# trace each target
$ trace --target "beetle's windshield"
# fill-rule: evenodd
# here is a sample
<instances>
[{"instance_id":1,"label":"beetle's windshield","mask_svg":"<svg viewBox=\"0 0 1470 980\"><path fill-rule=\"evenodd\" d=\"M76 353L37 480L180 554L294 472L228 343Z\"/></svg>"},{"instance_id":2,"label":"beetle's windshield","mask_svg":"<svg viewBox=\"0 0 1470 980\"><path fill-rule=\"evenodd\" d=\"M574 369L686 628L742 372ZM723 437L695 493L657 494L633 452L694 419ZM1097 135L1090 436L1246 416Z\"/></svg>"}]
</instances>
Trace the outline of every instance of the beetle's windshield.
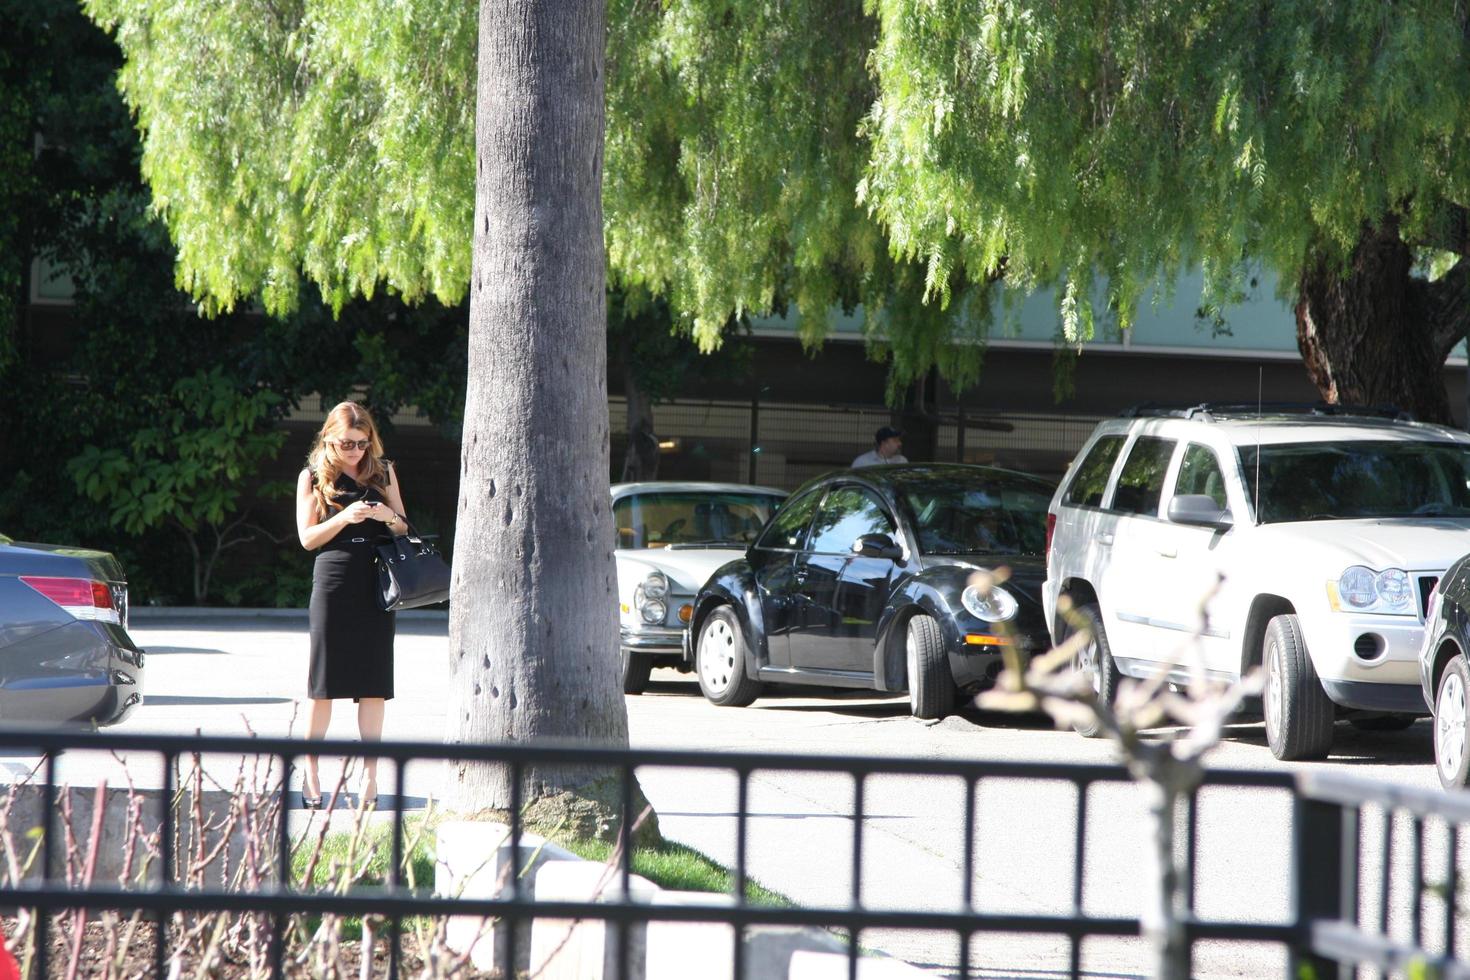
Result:
<instances>
[{"instance_id":1,"label":"beetle's windshield","mask_svg":"<svg viewBox=\"0 0 1470 980\"><path fill-rule=\"evenodd\" d=\"M613 506L618 548L652 548L676 546L746 546L752 542L782 498L776 495L732 492L684 491L660 491L634 494L620 498Z\"/></svg>"},{"instance_id":2,"label":"beetle's windshield","mask_svg":"<svg viewBox=\"0 0 1470 980\"><path fill-rule=\"evenodd\" d=\"M1040 555L1044 553L1046 516L1052 490L1048 484L1018 475L993 478L946 477L906 482L899 492L914 530L920 553L932 555L995 554Z\"/></svg>"},{"instance_id":3,"label":"beetle's windshield","mask_svg":"<svg viewBox=\"0 0 1470 980\"><path fill-rule=\"evenodd\" d=\"M1450 443L1341 441L1239 447L1240 466L1249 498L1255 505L1258 523L1365 518L1440 517L1470 519L1470 447Z\"/></svg>"}]
</instances>

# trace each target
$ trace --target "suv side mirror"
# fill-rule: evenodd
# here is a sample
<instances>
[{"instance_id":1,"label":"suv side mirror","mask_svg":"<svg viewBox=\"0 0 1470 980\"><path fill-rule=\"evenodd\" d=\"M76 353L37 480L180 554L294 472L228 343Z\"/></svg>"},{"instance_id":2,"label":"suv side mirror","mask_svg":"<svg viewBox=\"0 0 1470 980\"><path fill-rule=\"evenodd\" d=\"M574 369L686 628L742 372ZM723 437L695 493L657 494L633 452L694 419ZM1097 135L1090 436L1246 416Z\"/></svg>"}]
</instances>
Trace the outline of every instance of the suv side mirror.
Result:
<instances>
[{"instance_id":1,"label":"suv side mirror","mask_svg":"<svg viewBox=\"0 0 1470 980\"><path fill-rule=\"evenodd\" d=\"M902 557L902 550L889 535L880 533L869 533L861 536L853 543L851 550L853 554L873 558L884 558L896 560Z\"/></svg>"},{"instance_id":2,"label":"suv side mirror","mask_svg":"<svg viewBox=\"0 0 1470 980\"><path fill-rule=\"evenodd\" d=\"M1228 508L1222 510L1209 495L1195 494L1174 495L1169 504L1167 514L1169 520L1176 523L1212 527L1219 529L1226 529L1233 525L1233 518Z\"/></svg>"}]
</instances>

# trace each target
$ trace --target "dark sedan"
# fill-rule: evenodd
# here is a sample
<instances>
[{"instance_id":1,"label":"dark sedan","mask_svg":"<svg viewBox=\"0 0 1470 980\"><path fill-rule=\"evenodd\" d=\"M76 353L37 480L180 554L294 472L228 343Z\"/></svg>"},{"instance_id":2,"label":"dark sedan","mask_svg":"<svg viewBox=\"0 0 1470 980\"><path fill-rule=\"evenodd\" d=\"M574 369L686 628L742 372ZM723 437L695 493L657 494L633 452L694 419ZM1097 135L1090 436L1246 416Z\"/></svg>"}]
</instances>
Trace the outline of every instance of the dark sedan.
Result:
<instances>
[{"instance_id":1,"label":"dark sedan","mask_svg":"<svg viewBox=\"0 0 1470 980\"><path fill-rule=\"evenodd\" d=\"M121 722L142 700L144 654L127 634L127 585L120 563L109 553L85 549L17 542L0 534L0 725L33 727L75 723L105 725Z\"/></svg>"},{"instance_id":2,"label":"dark sedan","mask_svg":"<svg viewBox=\"0 0 1470 980\"><path fill-rule=\"evenodd\" d=\"M782 505L743 558L719 568L699 593L686 641L692 643L701 690L714 704L743 707L757 698L765 681L910 693L912 714L926 719L950 714L959 695L989 687L1001 670L1003 645L1015 643L1026 656L1050 646L1041 606L1047 507L1055 485L1033 476L989 467L930 464L870 467L826 475L803 486ZM976 569L1008 566L1013 574L1003 586L985 593L970 584Z\"/></svg>"}]
</instances>

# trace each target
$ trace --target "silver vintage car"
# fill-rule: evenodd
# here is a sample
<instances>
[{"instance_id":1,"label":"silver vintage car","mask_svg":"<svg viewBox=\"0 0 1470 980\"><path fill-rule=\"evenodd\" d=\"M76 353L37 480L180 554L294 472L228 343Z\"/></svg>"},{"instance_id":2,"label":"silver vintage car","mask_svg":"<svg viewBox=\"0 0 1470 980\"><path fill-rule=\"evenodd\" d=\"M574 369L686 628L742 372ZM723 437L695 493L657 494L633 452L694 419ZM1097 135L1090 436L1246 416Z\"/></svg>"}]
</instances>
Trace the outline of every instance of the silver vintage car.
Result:
<instances>
[{"instance_id":1,"label":"silver vintage car","mask_svg":"<svg viewBox=\"0 0 1470 980\"><path fill-rule=\"evenodd\" d=\"M776 489L751 485L696 482L643 482L612 485L611 492L617 539L615 554L617 566L621 664L624 692L631 694L643 693L655 664L690 669L683 652L683 631L692 614L694 596L715 569L743 555L786 493Z\"/></svg>"}]
</instances>

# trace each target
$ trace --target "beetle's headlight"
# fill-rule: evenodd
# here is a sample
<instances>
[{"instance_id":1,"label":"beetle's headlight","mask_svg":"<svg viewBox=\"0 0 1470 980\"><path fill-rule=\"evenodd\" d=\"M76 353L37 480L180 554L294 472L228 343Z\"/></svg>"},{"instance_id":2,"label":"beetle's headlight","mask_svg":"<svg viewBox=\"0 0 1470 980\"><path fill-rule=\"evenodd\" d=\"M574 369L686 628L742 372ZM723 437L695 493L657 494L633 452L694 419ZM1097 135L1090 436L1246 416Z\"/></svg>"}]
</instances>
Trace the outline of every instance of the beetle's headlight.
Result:
<instances>
[{"instance_id":1,"label":"beetle's headlight","mask_svg":"<svg viewBox=\"0 0 1470 980\"><path fill-rule=\"evenodd\" d=\"M662 572L654 571L647 576L642 584L643 593L650 598L661 599L668 593L668 580Z\"/></svg>"},{"instance_id":2,"label":"beetle's headlight","mask_svg":"<svg viewBox=\"0 0 1470 980\"><path fill-rule=\"evenodd\" d=\"M961 602L965 609L975 617L993 623L1006 621L1015 616L1018 607L1015 598L1007 591L997 586L984 591L975 586L969 586L961 593Z\"/></svg>"},{"instance_id":3,"label":"beetle's headlight","mask_svg":"<svg viewBox=\"0 0 1470 980\"><path fill-rule=\"evenodd\" d=\"M640 606L640 614L645 622L651 624L662 623L667 615L667 607L663 602L655 599L649 599Z\"/></svg>"},{"instance_id":4,"label":"beetle's headlight","mask_svg":"<svg viewBox=\"0 0 1470 980\"><path fill-rule=\"evenodd\" d=\"M1412 581L1406 571L1395 568L1378 571L1360 565L1350 567L1341 574L1335 584L1342 605L1333 607L1352 612L1369 612L1387 614L1412 614L1414 610L1414 591Z\"/></svg>"}]
</instances>

